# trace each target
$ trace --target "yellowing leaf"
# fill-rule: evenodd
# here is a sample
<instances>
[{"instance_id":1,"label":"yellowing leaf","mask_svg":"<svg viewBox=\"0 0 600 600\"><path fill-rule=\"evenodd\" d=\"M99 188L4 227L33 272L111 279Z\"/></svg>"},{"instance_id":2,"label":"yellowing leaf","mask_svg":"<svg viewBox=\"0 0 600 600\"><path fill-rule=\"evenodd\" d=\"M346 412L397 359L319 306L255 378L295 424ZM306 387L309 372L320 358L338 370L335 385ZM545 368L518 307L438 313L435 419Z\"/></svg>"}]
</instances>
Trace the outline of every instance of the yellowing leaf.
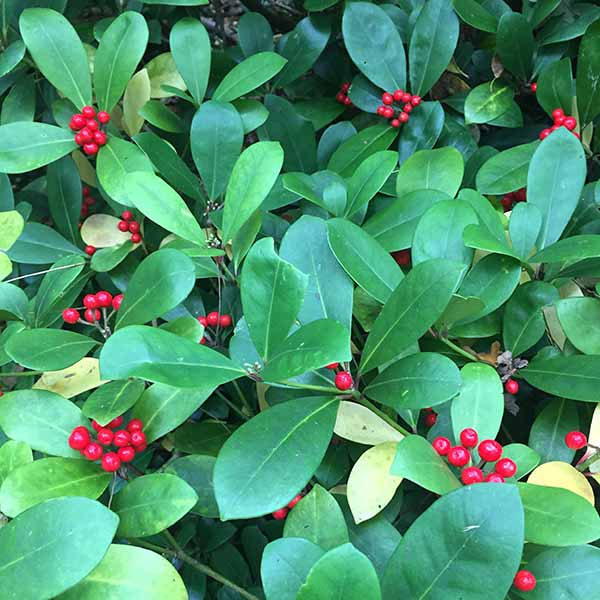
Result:
<instances>
[{"instance_id":1,"label":"yellowing leaf","mask_svg":"<svg viewBox=\"0 0 600 600\"><path fill-rule=\"evenodd\" d=\"M123 102L123 126L126 132L131 136L140 132L144 122L144 118L137 113L151 97L151 84L147 69L142 69L131 78L125 91Z\"/></svg>"},{"instance_id":2,"label":"yellowing leaf","mask_svg":"<svg viewBox=\"0 0 600 600\"><path fill-rule=\"evenodd\" d=\"M375 446L363 453L355 464L348 478L347 490L348 502L356 524L360 523L369 519L378 514L390 502L403 478L390 474L390 468L396 454L398 442L386 442Z\"/></svg>"},{"instance_id":3,"label":"yellowing leaf","mask_svg":"<svg viewBox=\"0 0 600 600\"><path fill-rule=\"evenodd\" d=\"M164 98L172 96L173 94L162 89L161 86L166 85L174 87L184 91L187 89L184 81L178 71L170 51L157 56L146 64L147 73L150 80L151 88L151 98Z\"/></svg>"},{"instance_id":4,"label":"yellowing leaf","mask_svg":"<svg viewBox=\"0 0 600 600\"><path fill-rule=\"evenodd\" d=\"M0 251L0 282L12 272L12 263L8 257L5 253Z\"/></svg>"},{"instance_id":5,"label":"yellowing leaf","mask_svg":"<svg viewBox=\"0 0 600 600\"><path fill-rule=\"evenodd\" d=\"M121 232L118 228L119 219L113 216L99 213L91 216L85 220L80 231L81 236L84 242L97 248L109 247L121 244L130 239L131 234L127 232Z\"/></svg>"},{"instance_id":6,"label":"yellowing leaf","mask_svg":"<svg viewBox=\"0 0 600 600\"><path fill-rule=\"evenodd\" d=\"M90 357L85 357L73 365L63 370L45 372L36 382L33 386L34 389L45 390L56 393L66 398L71 398L83 392L100 386L108 382L100 379L98 359Z\"/></svg>"},{"instance_id":7,"label":"yellowing leaf","mask_svg":"<svg viewBox=\"0 0 600 600\"><path fill-rule=\"evenodd\" d=\"M541 465L534 470L530 475L528 479L528 483L552 487L556 487L566 489L584 498L594 505L594 495L592 487L585 476L571 465L565 462L559 461L553 461Z\"/></svg>"},{"instance_id":8,"label":"yellowing leaf","mask_svg":"<svg viewBox=\"0 0 600 600\"><path fill-rule=\"evenodd\" d=\"M337 416L334 432L341 437L355 442L367 445L375 445L387 442L396 442L401 440L404 436L370 410L362 405L354 402L342 401L339 406Z\"/></svg>"},{"instance_id":9,"label":"yellowing leaf","mask_svg":"<svg viewBox=\"0 0 600 600\"><path fill-rule=\"evenodd\" d=\"M0 250L8 251L14 243L20 236L24 228L24 220L20 213L15 210L0 212Z\"/></svg>"},{"instance_id":10,"label":"yellowing leaf","mask_svg":"<svg viewBox=\"0 0 600 600\"><path fill-rule=\"evenodd\" d=\"M71 156L75 163L79 172L80 177L87 186L97 187L95 170L88 159L86 157L80 150L76 150L71 153Z\"/></svg>"}]
</instances>

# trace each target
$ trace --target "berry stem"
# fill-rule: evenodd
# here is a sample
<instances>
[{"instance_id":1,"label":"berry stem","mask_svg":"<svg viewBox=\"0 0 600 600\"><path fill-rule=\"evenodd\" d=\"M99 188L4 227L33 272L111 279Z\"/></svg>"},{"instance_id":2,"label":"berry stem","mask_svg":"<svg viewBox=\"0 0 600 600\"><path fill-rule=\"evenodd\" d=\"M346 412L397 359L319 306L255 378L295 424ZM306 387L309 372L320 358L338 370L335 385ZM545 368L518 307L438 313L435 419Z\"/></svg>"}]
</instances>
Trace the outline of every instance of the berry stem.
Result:
<instances>
[{"instance_id":1,"label":"berry stem","mask_svg":"<svg viewBox=\"0 0 600 600\"><path fill-rule=\"evenodd\" d=\"M457 353L471 361L475 362L479 362L479 359L470 353L464 350L460 347L448 339L438 334L436 337L443 343Z\"/></svg>"},{"instance_id":2,"label":"berry stem","mask_svg":"<svg viewBox=\"0 0 600 600\"><path fill-rule=\"evenodd\" d=\"M355 391L351 393L355 399L360 403L369 409L385 421L395 429L401 433L405 436L411 435L411 432L405 429L387 414L379 409L371 402L359 393L359 392Z\"/></svg>"},{"instance_id":3,"label":"berry stem","mask_svg":"<svg viewBox=\"0 0 600 600\"><path fill-rule=\"evenodd\" d=\"M581 472L585 471L590 465L600 460L600 457L598 451L597 451L592 454L584 461L577 465L575 468Z\"/></svg>"},{"instance_id":4,"label":"berry stem","mask_svg":"<svg viewBox=\"0 0 600 600\"><path fill-rule=\"evenodd\" d=\"M255 413L252 407L247 399L243 393L239 385L236 381L232 381L232 385L235 390L245 409L247 414L251 417L255 415Z\"/></svg>"},{"instance_id":5,"label":"berry stem","mask_svg":"<svg viewBox=\"0 0 600 600\"><path fill-rule=\"evenodd\" d=\"M18 372L6 372L0 373L0 378L17 377L31 376L38 375L45 373L45 371L20 371Z\"/></svg>"},{"instance_id":6,"label":"berry stem","mask_svg":"<svg viewBox=\"0 0 600 600\"><path fill-rule=\"evenodd\" d=\"M4 281L4 283L11 283L18 280L31 277L45 274L51 272L56 271L73 268L81 266L85 266L86 263L76 263L78 264L67 265L48 269L16 277Z\"/></svg>"}]
</instances>

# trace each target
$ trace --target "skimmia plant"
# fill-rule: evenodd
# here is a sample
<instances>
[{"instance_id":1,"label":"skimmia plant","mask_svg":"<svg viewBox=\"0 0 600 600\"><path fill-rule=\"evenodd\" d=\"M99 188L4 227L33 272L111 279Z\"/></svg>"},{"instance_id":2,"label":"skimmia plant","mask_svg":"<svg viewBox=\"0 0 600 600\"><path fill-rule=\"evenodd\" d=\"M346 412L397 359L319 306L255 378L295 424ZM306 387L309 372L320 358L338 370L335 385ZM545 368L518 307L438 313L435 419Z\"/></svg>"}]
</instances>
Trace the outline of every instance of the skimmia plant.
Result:
<instances>
[{"instance_id":1,"label":"skimmia plant","mask_svg":"<svg viewBox=\"0 0 600 600\"><path fill-rule=\"evenodd\" d=\"M0 600L240 600L591 600L599 598L600 366L600 5L574 0L280 0L276 2L208 0L0 0Z\"/></svg>"}]
</instances>

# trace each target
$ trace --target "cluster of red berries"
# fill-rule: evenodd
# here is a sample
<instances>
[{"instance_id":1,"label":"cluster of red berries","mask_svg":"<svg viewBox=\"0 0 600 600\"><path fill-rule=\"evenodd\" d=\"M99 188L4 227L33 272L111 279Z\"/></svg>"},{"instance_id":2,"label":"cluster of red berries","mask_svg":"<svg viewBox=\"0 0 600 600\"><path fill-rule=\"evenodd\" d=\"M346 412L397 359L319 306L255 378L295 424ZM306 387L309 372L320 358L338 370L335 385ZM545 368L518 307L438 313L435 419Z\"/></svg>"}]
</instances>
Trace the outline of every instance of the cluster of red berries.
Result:
<instances>
[{"instance_id":1,"label":"cluster of red berries","mask_svg":"<svg viewBox=\"0 0 600 600\"><path fill-rule=\"evenodd\" d=\"M348 92L350 87L350 83L345 82L340 85L340 91L336 95L336 101L341 104L348 106L352 106L352 102L348 95Z\"/></svg>"},{"instance_id":2,"label":"cluster of red berries","mask_svg":"<svg viewBox=\"0 0 600 600\"><path fill-rule=\"evenodd\" d=\"M92 426L96 432L96 440L94 441L88 429L83 426L74 427L70 435L68 441L70 447L78 451L87 459L91 461L101 460L101 465L104 470L110 472L118 471L122 462L126 463L132 461L137 453L145 450L147 444L142 421L138 419L132 419L125 428L114 431L114 429L121 426L123 422L123 416L118 416L103 427L93 420ZM105 453L103 446L109 446L113 445L117 452L112 451Z\"/></svg>"},{"instance_id":3,"label":"cluster of red berries","mask_svg":"<svg viewBox=\"0 0 600 600\"><path fill-rule=\"evenodd\" d=\"M411 262L411 253L410 249L403 249L405 250L396 251L391 253L392 258L394 259L399 266L410 266Z\"/></svg>"},{"instance_id":4,"label":"cluster of red berries","mask_svg":"<svg viewBox=\"0 0 600 600\"><path fill-rule=\"evenodd\" d=\"M525 591L523 592L532 591L536 587L537 581L534 575L530 571L524 570L519 570L516 574L514 578L513 583L514 587L520 591Z\"/></svg>"},{"instance_id":5,"label":"cluster of red berries","mask_svg":"<svg viewBox=\"0 0 600 600\"><path fill-rule=\"evenodd\" d=\"M377 109L377 114L384 117L389 120L392 127L399 128L404 123L408 122L412 110L421 103L421 97L409 93L399 89L391 93L386 91L382 96L382 104ZM401 108L394 108L394 104L402 104ZM396 109L398 112L396 115Z\"/></svg>"},{"instance_id":6,"label":"cluster of red berries","mask_svg":"<svg viewBox=\"0 0 600 600\"><path fill-rule=\"evenodd\" d=\"M88 294L84 297L83 302L85 308L84 317L85 321L81 320L79 310L75 308L68 308L63 311L62 317L65 322L70 324L74 324L78 322L83 323L94 323L99 321L101 317L101 312L99 309L104 309L112 306L113 310L118 311L123 299L123 294L119 294L114 296L108 292L103 290L93 294Z\"/></svg>"},{"instance_id":7,"label":"cluster of red berries","mask_svg":"<svg viewBox=\"0 0 600 600\"><path fill-rule=\"evenodd\" d=\"M586 446L588 441L587 436L583 433L579 431L572 431L567 433L565 437L565 443L569 448L574 450L578 450Z\"/></svg>"},{"instance_id":8,"label":"cluster of red berries","mask_svg":"<svg viewBox=\"0 0 600 600\"><path fill-rule=\"evenodd\" d=\"M290 509L291 509L301 500L303 496L302 494L298 494L293 500L289 502L287 506L279 509L273 512L272 515L276 520L284 520L286 517Z\"/></svg>"},{"instance_id":9,"label":"cluster of red berries","mask_svg":"<svg viewBox=\"0 0 600 600\"><path fill-rule=\"evenodd\" d=\"M515 380L511 378L512 379L508 379L505 383L505 388L506 392L510 394L515 395L518 393L519 389L519 383Z\"/></svg>"},{"instance_id":10,"label":"cluster of red berries","mask_svg":"<svg viewBox=\"0 0 600 600\"><path fill-rule=\"evenodd\" d=\"M335 376L335 384L336 388L342 391L347 391L353 387L353 379L350 373L344 370L338 371ZM333 362L335 363L328 364L325 368L332 370L337 370L340 366L340 362Z\"/></svg>"},{"instance_id":11,"label":"cluster of red berries","mask_svg":"<svg viewBox=\"0 0 600 600\"><path fill-rule=\"evenodd\" d=\"M554 125L541 131L539 135L539 139L542 140L549 136L554 131L562 127L564 127L570 131L580 140L580 134L574 131L577 125L577 120L572 116L565 115L564 111L559 108L552 111L552 117L554 121Z\"/></svg>"},{"instance_id":12,"label":"cluster of red berries","mask_svg":"<svg viewBox=\"0 0 600 600\"><path fill-rule=\"evenodd\" d=\"M133 220L133 213L129 210L125 210L121 216L122 220L119 221L118 226L119 231L124 232L129 232L132 234L130 238L132 242L136 244L142 242L142 237L140 233L140 225L138 221Z\"/></svg>"},{"instance_id":13,"label":"cluster of red berries","mask_svg":"<svg viewBox=\"0 0 600 600\"><path fill-rule=\"evenodd\" d=\"M75 142L84 149L82 150L86 155L93 156L97 154L100 147L107 143L107 136L105 132L101 131L100 126L108 123L111 118L108 112L101 111L96 114L96 110L91 106L84 106L81 112L72 115L69 126L71 130L77 132L74 137Z\"/></svg>"},{"instance_id":14,"label":"cluster of red berries","mask_svg":"<svg viewBox=\"0 0 600 600\"><path fill-rule=\"evenodd\" d=\"M526 186L516 191L505 194L500 201L503 208L505 212L511 210L514 204L519 202L523 202L527 200L527 193Z\"/></svg>"},{"instance_id":15,"label":"cluster of red berries","mask_svg":"<svg viewBox=\"0 0 600 600\"><path fill-rule=\"evenodd\" d=\"M81 207L80 214L81 217L87 217L89 213L90 208L89 207L95 204L95 200L91 193L89 186L83 186L82 191L83 198L83 202Z\"/></svg>"},{"instance_id":16,"label":"cluster of red berries","mask_svg":"<svg viewBox=\"0 0 600 600\"><path fill-rule=\"evenodd\" d=\"M231 315L227 314L221 314L216 311L212 311L205 316L201 316L197 317L198 322L204 327L216 327L227 328L231 326L233 321ZM203 336L199 343L204 345L206 342L206 337Z\"/></svg>"},{"instance_id":17,"label":"cluster of red berries","mask_svg":"<svg viewBox=\"0 0 600 600\"><path fill-rule=\"evenodd\" d=\"M478 444L478 432L472 428L467 428L460 432L460 446L452 446L449 439L441 436L434 439L431 445L440 456L446 456L449 463L456 467L466 467L461 472L461 480L466 485L484 482L504 483L505 478L513 477L517 471L517 464L511 458L502 458L503 447L496 440L487 439ZM480 458L485 462L495 462L494 470L486 476L480 468L473 466L467 467L466 466L471 460L471 450L476 447Z\"/></svg>"}]
</instances>

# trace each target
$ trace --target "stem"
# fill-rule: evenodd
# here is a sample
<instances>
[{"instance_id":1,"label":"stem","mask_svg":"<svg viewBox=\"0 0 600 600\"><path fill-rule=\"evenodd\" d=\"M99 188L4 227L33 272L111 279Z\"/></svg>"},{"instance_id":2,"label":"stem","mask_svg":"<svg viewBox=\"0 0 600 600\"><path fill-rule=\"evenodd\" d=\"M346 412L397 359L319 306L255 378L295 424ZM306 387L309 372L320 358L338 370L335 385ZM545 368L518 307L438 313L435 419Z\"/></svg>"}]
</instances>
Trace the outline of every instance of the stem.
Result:
<instances>
[{"instance_id":1,"label":"stem","mask_svg":"<svg viewBox=\"0 0 600 600\"><path fill-rule=\"evenodd\" d=\"M576 466L576 469L580 471L581 472L585 471L590 465L600 460L600 456L597 450L596 452L592 453L587 459Z\"/></svg>"},{"instance_id":2,"label":"stem","mask_svg":"<svg viewBox=\"0 0 600 600\"><path fill-rule=\"evenodd\" d=\"M18 372L14 372L0 373L0 378L17 377L31 376L38 375L45 373L45 371L20 371Z\"/></svg>"},{"instance_id":3,"label":"stem","mask_svg":"<svg viewBox=\"0 0 600 600\"><path fill-rule=\"evenodd\" d=\"M332 394L336 395L340 392L336 389L338 388L321 386L306 384L301 384L293 382L288 381L284 381L283 384L289 387L309 390L323 392L328 394Z\"/></svg>"},{"instance_id":4,"label":"stem","mask_svg":"<svg viewBox=\"0 0 600 600\"><path fill-rule=\"evenodd\" d=\"M470 353L464 350L455 344L445 337L439 336L438 339L443 343L453 350L457 353L471 361L475 362L479 362L479 359Z\"/></svg>"},{"instance_id":5,"label":"stem","mask_svg":"<svg viewBox=\"0 0 600 600\"><path fill-rule=\"evenodd\" d=\"M5 281L5 283L10 283L19 280L34 276L46 274L50 272L62 270L82 266L83 266L87 263L77 263L79 264L68 265L49 269L24 275L10 279Z\"/></svg>"},{"instance_id":6,"label":"stem","mask_svg":"<svg viewBox=\"0 0 600 600\"><path fill-rule=\"evenodd\" d=\"M130 540L132 544L166 555L179 559L218 582L236 591L239 595L248 600L260 600L260 599L223 576L208 566L194 559L190 556L180 549L175 551L138 539ZM164 532L167 538L172 537L168 532ZM179 547L173 537L177 548Z\"/></svg>"},{"instance_id":7,"label":"stem","mask_svg":"<svg viewBox=\"0 0 600 600\"><path fill-rule=\"evenodd\" d=\"M224 401L227 405L231 409L242 418L247 421L250 418L241 410L230 400L221 392L218 390L216 390L215 393L220 399Z\"/></svg>"},{"instance_id":8,"label":"stem","mask_svg":"<svg viewBox=\"0 0 600 600\"><path fill-rule=\"evenodd\" d=\"M247 412L250 416L254 416L254 411L252 407L246 398L238 384L237 381L233 380L232 384L238 396Z\"/></svg>"},{"instance_id":9,"label":"stem","mask_svg":"<svg viewBox=\"0 0 600 600\"><path fill-rule=\"evenodd\" d=\"M355 399L373 412L385 421L391 426L405 436L411 435L411 432L405 429L388 415L384 412L379 409L371 402L359 393L356 391L352 394Z\"/></svg>"}]
</instances>

